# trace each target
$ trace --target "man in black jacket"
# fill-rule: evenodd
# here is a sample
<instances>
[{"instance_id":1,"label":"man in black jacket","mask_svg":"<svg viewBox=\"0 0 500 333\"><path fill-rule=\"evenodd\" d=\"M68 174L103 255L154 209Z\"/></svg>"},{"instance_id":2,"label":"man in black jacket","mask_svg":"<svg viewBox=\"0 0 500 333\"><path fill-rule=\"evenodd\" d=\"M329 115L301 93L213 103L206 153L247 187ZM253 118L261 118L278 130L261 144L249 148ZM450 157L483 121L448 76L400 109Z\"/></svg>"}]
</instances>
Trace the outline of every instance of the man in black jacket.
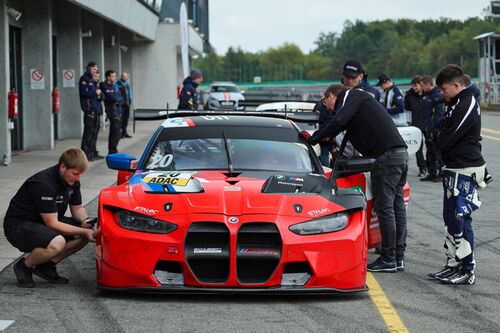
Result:
<instances>
[{"instance_id":1,"label":"man in black jacket","mask_svg":"<svg viewBox=\"0 0 500 333\"><path fill-rule=\"evenodd\" d=\"M395 272L399 270L404 270L404 254L406 246L406 212L403 189L406 182L408 163L407 145L402 138L390 116L383 106L366 92L360 89L346 89L343 85L334 84L327 88L324 94L324 105L335 104L335 116L328 124L309 138L306 132L301 133L313 146L326 137L335 137L341 132L346 130L346 136L356 150L364 156L376 159L371 175L374 205L379 220L382 239L381 256L375 261L368 265L368 270L374 272Z\"/></svg>"},{"instance_id":2,"label":"man in black jacket","mask_svg":"<svg viewBox=\"0 0 500 333\"><path fill-rule=\"evenodd\" d=\"M103 92L104 96L105 111L110 123L110 127L108 141L108 154L114 154L118 152L117 147L121 137L122 123L122 110L123 98L116 84L116 73L109 69L105 74L105 81L101 82L100 86Z\"/></svg>"},{"instance_id":3,"label":"man in black jacket","mask_svg":"<svg viewBox=\"0 0 500 333\"><path fill-rule=\"evenodd\" d=\"M440 126L439 131L436 135L436 145L441 155L445 168L443 172L443 186L444 190L443 215L445 226L445 252L448 260L445 268L435 273L428 274L430 277L447 284L461 284L470 285L475 283L476 278L474 273L475 263L473 252L474 244L471 213L481 205L475 188L484 186L485 162L481 153L481 127L480 108L471 88L465 88L464 71L458 65L445 65L438 74L436 81L447 101L447 107Z\"/></svg>"},{"instance_id":4,"label":"man in black jacket","mask_svg":"<svg viewBox=\"0 0 500 333\"><path fill-rule=\"evenodd\" d=\"M198 110L198 95L197 88L203 81L203 75L201 71L197 69L193 69L190 74L190 76L186 78L183 82L183 87L180 93L178 108L178 110Z\"/></svg>"},{"instance_id":5,"label":"man in black jacket","mask_svg":"<svg viewBox=\"0 0 500 333\"><path fill-rule=\"evenodd\" d=\"M411 83L412 87L406 93L404 98L405 110L411 111L412 117L412 125L420 129L423 133L425 130L424 116L425 110L425 102L423 98L423 92L421 82L421 76L416 75L412 78ZM418 176L421 177L425 176L426 172L426 162L423 153L423 139L421 145L419 149L416 154L417 165L419 169L419 173Z\"/></svg>"}]
</instances>

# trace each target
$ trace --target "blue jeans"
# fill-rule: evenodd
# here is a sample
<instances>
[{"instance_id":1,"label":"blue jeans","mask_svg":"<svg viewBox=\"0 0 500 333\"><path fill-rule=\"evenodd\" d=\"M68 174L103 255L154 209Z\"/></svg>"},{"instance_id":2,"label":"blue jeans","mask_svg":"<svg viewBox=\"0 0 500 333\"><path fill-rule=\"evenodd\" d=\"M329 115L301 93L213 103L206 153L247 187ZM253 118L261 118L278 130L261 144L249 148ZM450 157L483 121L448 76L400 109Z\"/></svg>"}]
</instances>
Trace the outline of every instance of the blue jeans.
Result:
<instances>
[{"instance_id":1,"label":"blue jeans","mask_svg":"<svg viewBox=\"0 0 500 333\"><path fill-rule=\"evenodd\" d=\"M321 145L320 143L320 149L321 153L319 158L321 163L323 166L330 167L330 153L331 145Z\"/></svg>"}]
</instances>

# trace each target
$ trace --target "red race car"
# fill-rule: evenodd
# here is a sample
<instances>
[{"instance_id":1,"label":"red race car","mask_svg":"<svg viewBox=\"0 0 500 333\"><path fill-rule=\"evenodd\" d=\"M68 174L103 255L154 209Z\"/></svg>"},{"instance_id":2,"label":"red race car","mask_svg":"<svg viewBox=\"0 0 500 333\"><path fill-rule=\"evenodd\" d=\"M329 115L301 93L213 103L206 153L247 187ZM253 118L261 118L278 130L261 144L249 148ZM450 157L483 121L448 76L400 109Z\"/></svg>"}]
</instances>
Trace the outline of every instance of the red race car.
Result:
<instances>
[{"instance_id":1,"label":"red race car","mask_svg":"<svg viewBox=\"0 0 500 333\"><path fill-rule=\"evenodd\" d=\"M375 216L367 212L365 172L370 170L374 159L358 158L340 161L332 177L331 170L322 168L314 151L298 134L300 130L295 122L309 122L318 115L314 113L248 113L241 115L200 112L196 115L183 112L171 113L145 109L144 118L155 119L168 117L152 137L139 161L127 154L114 154L107 157L108 168L119 170L118 184L100 191L97 236L97 284L99 288L125 291L183 293L235 292L280 293L353 292L366 290L366 271L368 247L379 243L378 229L367 226Z\"/></svg>"}]
</instances>

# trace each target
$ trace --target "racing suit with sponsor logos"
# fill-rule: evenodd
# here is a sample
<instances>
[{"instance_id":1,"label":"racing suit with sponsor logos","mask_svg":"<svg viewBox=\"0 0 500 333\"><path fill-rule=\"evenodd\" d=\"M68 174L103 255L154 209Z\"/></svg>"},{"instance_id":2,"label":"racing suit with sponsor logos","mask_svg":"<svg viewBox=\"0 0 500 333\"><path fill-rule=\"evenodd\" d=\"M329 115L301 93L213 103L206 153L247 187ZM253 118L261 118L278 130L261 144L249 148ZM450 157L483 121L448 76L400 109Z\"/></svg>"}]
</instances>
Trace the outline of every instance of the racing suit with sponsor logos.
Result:
<instances>
[{"instance_id":1,"label":"racing suit with sponsor logos","mask_svg":"<svg viewBox=\"0 0 500 333\"><path fill-rule=\"evenodd\" d=\"M178 106L178 110L198 110L198 95L197 90L198 84L195 83L191 77L187 77L183 82L183 87L180 94L180 98Z\"/></svg>"},{"instance_id":2,"label":"racing suit with sponsor logos","mask_svg":"<svg viewBox=\"0 0 500 333\"><path fill-rule=\"evenodd\" d=\"M436 145L440 152L445 166L443 174L443 188L444 192L443 205L443 216L445 224L445 252L448 260L447 265L451 267L457 267L470 272L476 267L473 253L474 241L471 213L480 207L481 203L478 198L477 187L484 187L485 163L481 153L481 127L480 108L470 88L466 88L455 97L449 101L436 138Z\"/></svg>"}]
</instances>

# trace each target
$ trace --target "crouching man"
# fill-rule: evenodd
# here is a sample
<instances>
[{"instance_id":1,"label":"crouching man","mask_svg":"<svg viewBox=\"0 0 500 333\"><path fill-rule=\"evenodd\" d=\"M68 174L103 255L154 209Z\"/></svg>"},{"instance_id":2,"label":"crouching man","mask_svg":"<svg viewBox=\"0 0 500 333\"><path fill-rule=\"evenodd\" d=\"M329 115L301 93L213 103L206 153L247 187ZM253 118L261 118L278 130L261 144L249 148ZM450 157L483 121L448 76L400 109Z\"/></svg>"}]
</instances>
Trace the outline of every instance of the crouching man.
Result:
<instances>
[{"instance_id":1,"label":"crouching man","mask_svg":"<svg viewBox=\"0 0 500 333\"><path fill-rule=\"evenodd\" d=\"M69 280L59 275L55 266L64 259L84 247L89 241L95 242L94 233L90 221L95 222L89 216L82 204L79 179L88 167L88 161L84 152L80 149L71 147L65 150L61 156L58 164L35 174L27 179L10 202L4 221L4 231L7 239L12 245L28 255L18 260L14 265L14 270L17 280L17 286L25 288L31 288L35 286L32 274L34 273L50 283L61 284L66 284ZM72 218L64 216L69 203Z\"/></svg>"}]
</instances>

